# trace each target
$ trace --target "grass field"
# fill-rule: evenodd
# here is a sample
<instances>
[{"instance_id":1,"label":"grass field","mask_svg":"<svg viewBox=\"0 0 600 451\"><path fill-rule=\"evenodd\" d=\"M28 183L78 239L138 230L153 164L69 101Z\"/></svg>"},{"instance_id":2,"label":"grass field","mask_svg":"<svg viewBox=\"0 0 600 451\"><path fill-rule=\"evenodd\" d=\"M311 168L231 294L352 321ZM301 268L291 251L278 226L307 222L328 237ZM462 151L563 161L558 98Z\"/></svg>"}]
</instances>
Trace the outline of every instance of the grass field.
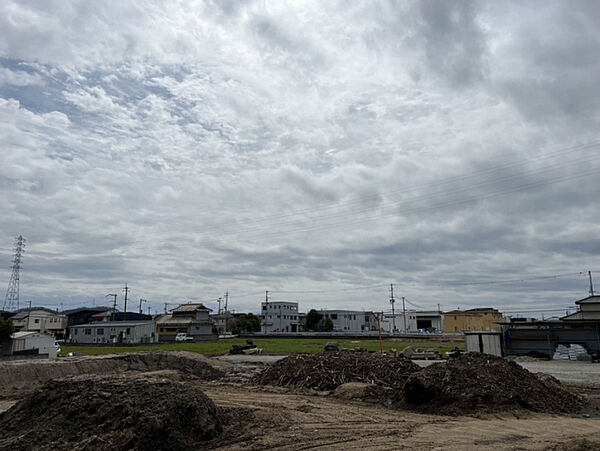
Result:
<instances>
[{"instance_id":1,"label":"grass field","mask_svg":"<svg viewBox=\"0 0 600 451\"><path fill-rule=\"evenodd\" d=\"M228 339L213 343L182 343L134 346L81 346L65 344L61 346L63 355L69 352L80 352L85 355L100 355L116 353L144 351L151 350L183 350L208 355L227 354L233 344L246 344L246 339ZM349 348L361 347L370 350L379 350L380 346L378 340L374 339L362 340L352 340L340 339L340 340L312 338L300 339L279 339L257 338L252 341L266 353L284 354L303 353L315 353L322 352L326 343L333 341L339 343L340 347ZM430 348L437 349L442 354L456 346L464 350L464 340L441 339L417 340L395 339L383 339L383 350L395 349L399 351L410 345L415 348Z\"/></svg>"}]
</instances>

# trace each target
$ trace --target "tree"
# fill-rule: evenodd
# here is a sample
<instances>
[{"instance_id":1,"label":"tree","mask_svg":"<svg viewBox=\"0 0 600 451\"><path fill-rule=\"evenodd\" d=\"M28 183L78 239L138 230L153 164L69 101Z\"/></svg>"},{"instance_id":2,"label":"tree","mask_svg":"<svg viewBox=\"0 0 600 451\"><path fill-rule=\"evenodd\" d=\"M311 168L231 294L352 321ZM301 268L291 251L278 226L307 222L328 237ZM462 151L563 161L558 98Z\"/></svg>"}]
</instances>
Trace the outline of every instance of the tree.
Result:
<instances>
[{"instance_id":1,"label":"tree","mask_svg":"<svg viewBox=\"0 0 600 451\"><path fill-rule=\"evenodd\" d=\"M333 331L334 327L333 320L332 322L331 318L325 318L323 321L322 326L322 330L325 332L329 332Z\"/></svg>"},{"instance_id":2,"label":"tree","mask_svg":"<svg viewBox=\"0 0 600 451\"><path fill-rule=\"evenodd\" d=\"M321 316L316 310L312 309L307 313L306 320L306 330L311 331L316 331L318 327L318 324L321 318Z\"/></svg>"},{"instance_id":3,"label":"tree","mask_svg":"<svg viewBox=\"0 0 600 451\"><path fill-rule=\"evenodd\" d=\"M260 318L253 314L250 313L241 315L230 322L228 322L228 329L234 334L256 332L260 331L261 327L261 323Z\"/></svg>"},{"instance_id":4,"label":"tree","mask_svg":"<svg viewBox=\"0 0 600 451\"><path fill-rule=\"evenodd\" d=\"M14 327L12 321L9 319L1 319L0 317L0 343L4 342L9 340L11 335L14 333Z\"/></svg>"}]
</instances>

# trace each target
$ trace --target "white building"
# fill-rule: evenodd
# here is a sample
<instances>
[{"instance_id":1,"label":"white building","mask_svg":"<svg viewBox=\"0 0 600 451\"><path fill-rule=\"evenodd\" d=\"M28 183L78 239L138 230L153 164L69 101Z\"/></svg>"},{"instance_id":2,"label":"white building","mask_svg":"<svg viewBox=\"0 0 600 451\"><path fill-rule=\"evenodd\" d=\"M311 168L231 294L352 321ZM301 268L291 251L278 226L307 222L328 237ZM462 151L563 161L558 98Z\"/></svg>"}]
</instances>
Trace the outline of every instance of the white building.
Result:
<instances>
[{"instance_id":1,"label":"white building","mask_svg":"<svg viewBox=\"0 0 600 451\"><path fill-rule=\"evenodd\" d=\"M358 333L376 330L376 319L372 312L366 311L338 310L318 310L318 313L322 316L322 320L328 317L332 321L334 326L333 329L334 332L343 332Z\"/></svg>"},{"instance_id":2,"label":"white building","mask_svg":"<svg viewBox=\"0 0 600 451\"><path fill-rule=\"evenodd\" d=\"M28 351L38 350L37 354L48 354L48 358L56 358L59 349L53 336L33 331L25 331L21 332L16 332L11 335L12 341L12 352L14 356Z\"/></svg>"},{"instance_id":3,"label":"white building","mask_svg":"<svg viewBox=\"0 0 600 451\"><path fill-rule=\"evenodd\" d=\"M68 324L68 317L65 315L58 315L55 311L42 307L33 307L30 309L22 309L10 318L14 326L16 331L34 331L51 335L57 338L63 338Z\"/></svg>"},{"instance_id":4,"label":"white building","mask_svg":"<svg viewBox=\"0 0 600 451\"><path fill-rule=\"evenodd\" d=\"M416 311L417 323L417 328L420 330L425 330L431 332L444 332L443 313L439 311Z\"/></svg>"},{"instance_id":5,"label":"white building","mask_svg":"<svg viewBox=\"0 0 600 451\"><path fill-rule=\"evenodd\" d=\"M298 303L285 301L270 301L261 303L261 331L266 334L273 333L294 333L299 332L299 328Z\"/></svg>"},{"instance_id":6,"label":"white building","mask_svg":"<svg viewBox=\"0 0 600 451\"><path fill-rule=\"evenodd\" d=\"M157 341L155 337L155 323L152 321L129 321L101 322L79 325L71 327L71 342L88 344L95 343L153 343Z\"/></svg>"},{"instance_id":7,"label":"white building","mask_svg":"<svg viewBox=\"0 0 600 451\"><path fill-rule=\"evenodd\" d=\"M415 310L407 310L405 315L401 310L400 312L396 311L392 314L391 310L387 312L383 312L381 319L381 326L382 332L394 333L418 332L417 323L417 315Z\"/></svg>"}]
</instances>

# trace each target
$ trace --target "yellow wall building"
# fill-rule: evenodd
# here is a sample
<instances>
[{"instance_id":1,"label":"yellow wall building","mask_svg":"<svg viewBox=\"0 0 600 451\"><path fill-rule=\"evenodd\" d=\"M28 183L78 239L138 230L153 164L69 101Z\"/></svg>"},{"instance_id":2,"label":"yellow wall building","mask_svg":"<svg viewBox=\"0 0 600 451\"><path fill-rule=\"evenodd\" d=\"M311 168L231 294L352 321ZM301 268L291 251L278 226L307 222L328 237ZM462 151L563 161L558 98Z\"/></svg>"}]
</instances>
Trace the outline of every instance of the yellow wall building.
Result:
<instances>
[{"instance_id":1,"label":"yellow wall building","mask_svg":"<svg viewBox=\"0 0 600 451\"><path fill-rule=\"evenodd\" d=\"M467 310L456 310L444 313L444 333L460 333L464 331L492 331L501 329L500 325L495 323L504 321L502 314L497 309L489 308L478 308Z\"/></svg>"}]
</instances>

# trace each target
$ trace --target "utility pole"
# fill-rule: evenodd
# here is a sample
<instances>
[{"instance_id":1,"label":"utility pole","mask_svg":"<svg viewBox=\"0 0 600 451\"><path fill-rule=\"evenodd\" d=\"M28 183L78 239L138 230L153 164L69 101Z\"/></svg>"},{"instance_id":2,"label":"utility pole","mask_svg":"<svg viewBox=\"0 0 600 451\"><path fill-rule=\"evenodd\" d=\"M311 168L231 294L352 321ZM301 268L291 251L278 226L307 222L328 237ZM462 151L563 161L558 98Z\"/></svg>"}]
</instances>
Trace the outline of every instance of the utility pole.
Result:
<instances>
[{"instance_id":1,"label":"utility pole","mask_svg":"<svg viewBox=\"0 0 600 451\"><path fill-rule=\"evenodd\" d=\"M222 312L221 304L223 301L223 300L220 296L217 300L218 304L218 314L220 315Z\"/></svg>"},{"instance_id":2,"label":"utility pole","mask_svg":"<svg viewBox=\"0 0 600 451\"><path fill-rule=\"evenodd\" d=\"M145 299L140 298L139 313L142 314L143 314L142 305L142 303L147 303L147 300Z\"/></svg>"},{"instance_id":3,"label":"utility pole","mask_svg":"<svg viewBox=\"0 0 600 451\"><path fill-rule=\"evenodd\" d=\"M228 310L228 302L229 294L228 290L226 290L225 297L225 312L229 311Z\"/></svg>"},{"instance_id":4,"label":"utility pole","mask_svg":"<svg viewBox=\"0 0 600 451\"><path fill-rule=\"evenodd\" d=\"M29 326L30 325L30 321L31 307L32 302L30 299L29 301L27 325L27 329L25 330L31 330Z\"/></svg>"},{"instance_id":5,"label":"utility pole","mask_svg":"<svg viewBox=\"0 0 600 451\"><path fill-rule=\"evenodd\" d=\"M392 312L392 334L395 334L396 332L395 312L394 306L395 302L393 288L393 284L390 284L390 290L391 294L390 301Z\"/></svg>"},{"instance_id":6,"label":"utility pole","mask_svg":"<svg viewBox=\"0 0 600 451\"><path fill-rule=\"evenodd\" d=\"M406 317L405 297L403 296L402 295L403 313L403 317L404 331L405 335L407 331Z\"/></svg>"},{"instance_id":7,"label":"utility pole","mask_svg":"<svg viewBox=\"0 0 600 451\"><path fill-rule=\"evenodd\" d=\"M113 297L113 308L112 310L111 321L113 321L115 320L116 308L117 298L117 294L108 294L104 297L109 297L109 296Z\"/></svg>"},{"instance_id":8,"label":"utility pole","mask_svg":"<svg viewBox=\"0 0 600 451\"><path fill-rule=\"evenodd\" d=\"M21 259L24 249L26 240L21 234L15 238L14 251L14 256L11 276L9 280L8 288L7 289L3 306L3 310L13 311L19 309L20 272L21 266Z\"/></svg>"},{"instance_id":9,"label":"utility pole","mask_svg":"<svg viewBox=\"0 0 600 451\"><path fill-rule=\"evenodd\" d=\"M167 309L168 303L165 302L164 305L164 313L167 314Z\"/></svg>"},{"instance_id":10,"label":"utility pole","mask_svg":"<svg viewBox=\"0 0 600 451\"><path fill-rule=\"evenodd\" d=\"M592 275L591 271L588 271L589 280L590 288L590 295L593 296L594 296L594 292L593 285Z\"/></svg>"},{"instance_id":11,"label":"utility pole","mask_svg":"<svg viewBox=\"0 0 600 451\"><path fill-rule=\"evenodd\" d=\"M127 318L127 306L128 292L130 291L130 287L129 289L126 282L124 289L123 290L125 294L124 297L124 319L126 322Z\"/></svg>"},{"instance_id":12,"label":"utility pole","mask_svg":"<svg viewBox=\"0 0 600 451\"><path fill-rule=\"evenodd\" d=\"M264 320L263 322L265 327L265 328L264 332L266 336L267 330L267 318L268 306L269 294L269 290L265 291L265 313L263 314Z\"/></svg>"}]
</instances>

